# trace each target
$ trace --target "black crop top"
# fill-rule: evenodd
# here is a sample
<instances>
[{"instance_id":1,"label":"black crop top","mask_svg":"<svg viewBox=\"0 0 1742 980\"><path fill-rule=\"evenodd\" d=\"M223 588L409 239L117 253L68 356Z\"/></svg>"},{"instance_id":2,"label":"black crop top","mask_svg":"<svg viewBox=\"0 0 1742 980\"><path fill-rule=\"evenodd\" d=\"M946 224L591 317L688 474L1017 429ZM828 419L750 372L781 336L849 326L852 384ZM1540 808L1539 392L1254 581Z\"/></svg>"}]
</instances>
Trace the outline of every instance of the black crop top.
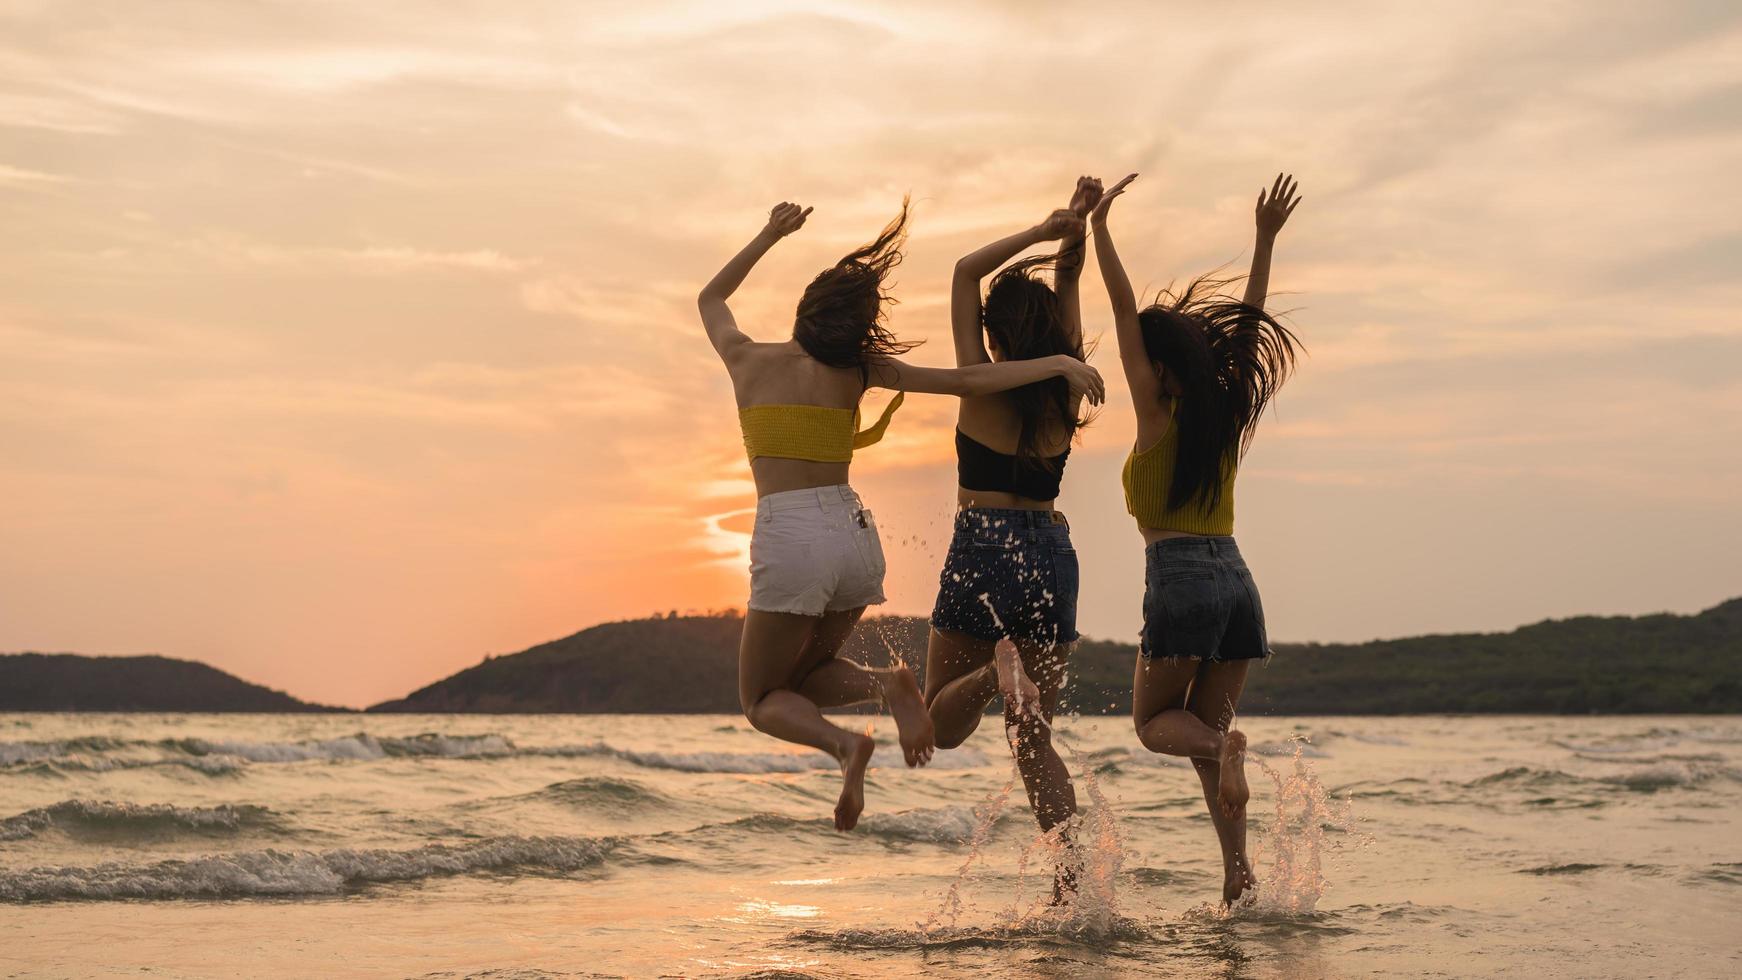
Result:
<instances>
[{"instance_id":1,"label":"black crop top","mask_svg":"<svg viewBox=\"0 0 1742 980\"><path fill-rule=\"evenodd\" d=\"M1071 449L1047 459L1051 470L1020 460L1015 456L998 452L969 437L958 428L955 437L958 461L958 483L963 489L1010 493L1035 501L1051 501L1058 496L1063 470Z\"/></svg>"}]
</instances>

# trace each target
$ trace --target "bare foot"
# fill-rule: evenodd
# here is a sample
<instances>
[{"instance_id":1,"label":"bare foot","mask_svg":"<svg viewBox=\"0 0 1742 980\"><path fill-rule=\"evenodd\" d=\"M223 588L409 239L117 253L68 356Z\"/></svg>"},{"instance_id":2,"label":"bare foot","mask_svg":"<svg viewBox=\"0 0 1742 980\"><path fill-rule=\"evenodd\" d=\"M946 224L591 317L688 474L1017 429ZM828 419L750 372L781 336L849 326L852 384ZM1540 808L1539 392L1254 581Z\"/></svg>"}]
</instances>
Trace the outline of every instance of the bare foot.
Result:
<instances>
[{"instance_id":1,"label":"bare foot","mask_svg":"<svg viewBox=\"0 0 1742 980\"><path fill-rule=\"evenodd\" d=\"M1225 869L1224 894L1224 905L1231 905L1238 901L1247 890L1256 885L1250 863L1243 855L1237 865L1230 866Z\"/></svg>"},{"instance_id":2,"label":"bare foot","mask_svg":"<svg viewBox=\"0 0 1742 980\"><path fill-rule=\"evenodd\" d=\"M856 825L864 806L863 783L866 769L875 748L874 740L867 735L849 735L851 741L847 753L840 759L844 784L835 811L835 828L839 831L851 831Z\"/></svg>"},{"instance_id":3,"label":"bare foot","mask_svg":"<svg viewBox=\"0 0 1742 980\"><path fill-rule=\"evenodd\" d=\"M925 704L921 690L911 670L904 665L892 669L885 677L882 687L884 698L898 726L898 735L906 763L910 768L925 765L930 759L935 749L935 727Z\"/></svg>"},{"instance_id":4,"label":"bare foot","mask_svg":"<svg viewBox=\"0 0 1742 980\"><path fill-rule=\"evenodd\" d=\"M1251 796L1244 770L1245 754L1248 739L1238 730L1230 730L1224 737L1218 757L1220 773L1218 789L1218 800L1224 814L1231 817L1241 813Z\"/></svg>"},{"instance_id":5,"label":"bare foot","mask_svg":"<svg viewBox=\"0 0 1742 980\"><path fill-rule=\"evenodd\" d=\"M1060 864L1055 871L1055 878L1052 898L1050 904L1055 907L1068 906L1074 901L1078 894L1077 877L1077 869L1067 861Z\"/></svg>"}]
</instances>

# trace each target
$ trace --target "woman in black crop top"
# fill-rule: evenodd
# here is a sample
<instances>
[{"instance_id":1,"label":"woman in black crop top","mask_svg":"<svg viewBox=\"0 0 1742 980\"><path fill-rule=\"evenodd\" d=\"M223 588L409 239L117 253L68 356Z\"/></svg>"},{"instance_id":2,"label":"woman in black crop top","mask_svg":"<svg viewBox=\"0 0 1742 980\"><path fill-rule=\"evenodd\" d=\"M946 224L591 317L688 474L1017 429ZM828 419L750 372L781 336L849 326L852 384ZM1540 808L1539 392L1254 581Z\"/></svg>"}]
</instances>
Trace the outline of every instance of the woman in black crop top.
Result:
<instances>
[{"instance_id":1,"label":"woman in black crop top","mask_svg":"<svg viewBox=\"0 0 1742 980\"><path fill-rule=\"evenodd\" d=\"M1002 692L1013 751L1039 825L1067 840L1077 805L1068 772L1050 741L1050 725L1076 630L1078 566L1064 518L1053 507L1079 418L1080 402L1065 386L1044 381L992 396L961 398L957 434L959 511L931 622L925 695L940 747L957 747L974 731L991 699ZM1083 358L1078 289L1087 212L1100 200L1100 182L1081 177L1068 209L1057 210L1041 224L983 247L956 263L951 302L953 335L958 366L1065 354ZM982 306L979 282L1028 247L1056 238L1059 252L1016 261L996 274ZM1075 885L1073 861L1059 868L1055 891L1061 900ZM1051 287L1035 274L1048 264L1055 268Z\"/></svg>"}]
</instances>

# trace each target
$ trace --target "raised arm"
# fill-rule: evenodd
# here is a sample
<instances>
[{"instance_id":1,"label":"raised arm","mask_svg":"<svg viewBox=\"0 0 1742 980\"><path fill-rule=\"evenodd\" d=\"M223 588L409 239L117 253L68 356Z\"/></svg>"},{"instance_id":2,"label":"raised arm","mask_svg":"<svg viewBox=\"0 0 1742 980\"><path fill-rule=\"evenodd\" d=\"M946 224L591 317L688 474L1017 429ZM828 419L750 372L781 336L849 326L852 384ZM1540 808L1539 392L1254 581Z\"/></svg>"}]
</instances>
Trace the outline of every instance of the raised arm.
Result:
<instances>
[{"instance_id":1,"label":"raised arm","mask_svg":"<svg viewBox=\"0 0 1742 980\"><path fill-rule=\"evenodd\" d=\"M812 209L783 202L772 209L766 226L703 287L698 296L698 308L710 341L723 360L728 359L734 348L749 342L749 338L740 331L726 301L742 283L756 263L777 241L801 227Z\"/></svg>"},{"instance_id":2,"label":"raised arm","mask_svg":"<svg viewBox=\"0 0 1742 980\"><path fill-rule=\"evenodd\" d=\"M1042 358L974 364L953 368L935 368L910 364L895 358L883 358L870 365L870 382L872 386L904 391L962 396L978 396L987 395L1058 377L1066 379L1074 396L1087 397L1092 404L1099 404L1104 400L1105 390L1100 374L1092 367L1074 357L1062 354Z\"/></svg>"},{"instance_id":3,"label":"raised arm","mask_svg":"<svg viewBox=\"0 0 1742 980\"><path fill-rule=\"evenodd\" d=\"M1069 337L1074 346L1082 343L1082 327L1079 283L1086 253L1085 233L1086 225L1078 225L1061 239L1055 262L1055 291L1058 296ZM1103 192L1101 181L1096 177L1080 177L1068 209L1086 223L1090 213L1099 202Z\"/></svg>"},{"instance_id":4,"label":"raised arm","mask_svg":"<svg viewBox=\"0 0 1742 980\"><path fill-rule=\"evenodd\" d=\"M1132 174L1117 183L1103 195L1092 213L1097 259L1112 309L1118 348L1126 379L1141 418L1146 406L1158 405L1161 392L1160 382L1151 364L1142 337L1135 294L1115 248L1108 225L1110 205L1138 175Z\"/></svg>"},{"instance_id":5,"label":"raised arm","mask_svg":"<svg viewBox=\"0 0 1742 980\"><path fill-rule=\"evenodd\" d=\"M986 363L990 359L983 342L980 319L981 309L980 282L1022 251L1040 242L1068 237L1075 225L1077 237L1081 237L1081 219L1067 211L1056 211L1042 223L989 244L958 260L952 280L951 307L952 334L958 367Z\"/></svg>"},{"instance_id":6,"label":"raised arm","mask_svg":"<svg viewBox=\"0 0 1742 980\"><path fill-rule=\"evenodd\" d=\"M1279 174L1269 191L1261 189L1255 210L1257 231L1251 267L1242 301L1247 305L1262 308L1266 302L1272 257L1276 236L1302 198L1296 196L1298 185L1292 175Z\"/></svg>"}]
</instances>

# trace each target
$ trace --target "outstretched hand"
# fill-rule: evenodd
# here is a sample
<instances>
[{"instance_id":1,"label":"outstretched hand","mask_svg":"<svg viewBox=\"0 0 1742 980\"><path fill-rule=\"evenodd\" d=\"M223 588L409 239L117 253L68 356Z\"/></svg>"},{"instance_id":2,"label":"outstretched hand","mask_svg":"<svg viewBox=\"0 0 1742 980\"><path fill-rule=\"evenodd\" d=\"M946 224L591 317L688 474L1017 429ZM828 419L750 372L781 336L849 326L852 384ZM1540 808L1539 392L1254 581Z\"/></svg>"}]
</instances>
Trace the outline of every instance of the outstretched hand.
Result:
<instances>
[{"instance_id":1,"label":"outstretched hand","mask_svg":"<svg viewBox=\"0 0 1742 980\"><path fill-rule=\"evenodd\" d=\"M1086 220L1099 202L1103 194L1103 185L1099 178L1087 176L1080 176L1069 204L1067 208Z\"/></svg>"},{"instance_id":2,"label":"outstretched hand","mask_svg":"<svg viewBox=\"0 0 1742 980\"><path fill-rule=\"evenodd\" d=\"M1114 199L1121 195L1130 183L1136 179L1138 175L1133 172L1102 193L1091 214L1092 220L1098 225L1104 223Z\"/></svg>"},{"instance_id":3,"label":"outstretched hand","mask_svg":"<svg viewBox=\"0 0 1742 980\"><path fill-rule=\"evenodd\" d=\"M781 202L772 209L765 230L776 237L784 237L800 229L813 208L805 207L801 209L799 205L787 202Z\"/></svg>"},{"instance_id":4,"label":"outstretched hand","mask_svg":"<svg viewBox=\"0 0 1742 980\"><path fill-rule=\"evenodd\" d=\"M1105 385L1100 373L1093 367L1070 355L1054 355L1059 361L1060 376L1064 377L1073 396L1087 398L1092 405L1101 405L1105 397Z\"/></svg>"},{"instance_id":5,"label":"outstretched hand","mask_svg":"<svg viewBox=\"0 0 1742 980\"><path fill-rule=\"evenodd\" d=\"M1279 174L1270 189L1260 191L1255 211L1257 228L1260 235L1273 236L1279 232L1295 208L1303 198L1297 195L1298 185L1291 174Z\"/></svg>"},{"instance_id":6,"label":"outstretched hand","mask_svg":"<svg viewBox=\"0 0 1742 980\"><path fill-rule=\"evenodd\" d=\"M1074 234L1082 234L1084 229L1083 218L1070 209L1054 210L1038 227L1041 240L1055 240L1064 238Z\"/></svg>"}]
</instances>

